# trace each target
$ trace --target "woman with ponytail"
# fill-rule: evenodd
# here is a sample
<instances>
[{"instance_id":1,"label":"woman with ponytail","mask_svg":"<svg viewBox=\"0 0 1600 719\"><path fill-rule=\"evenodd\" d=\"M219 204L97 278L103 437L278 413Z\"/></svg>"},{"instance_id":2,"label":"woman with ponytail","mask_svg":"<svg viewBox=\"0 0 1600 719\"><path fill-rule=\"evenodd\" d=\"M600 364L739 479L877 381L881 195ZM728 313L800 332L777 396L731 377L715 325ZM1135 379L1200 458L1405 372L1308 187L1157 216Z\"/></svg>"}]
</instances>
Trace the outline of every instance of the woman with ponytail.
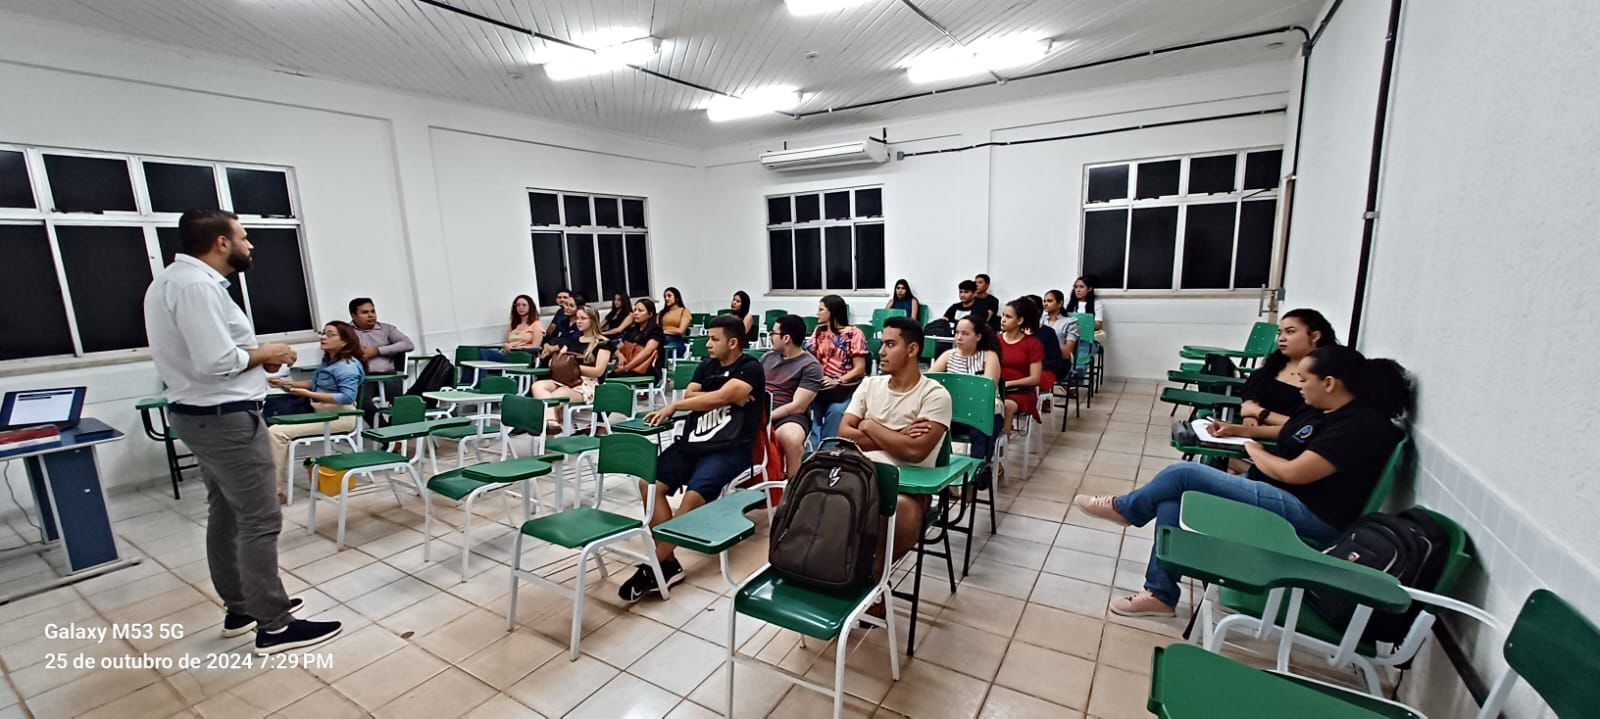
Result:
<instances>
[{"instance_id":1,"label":"woman with ponytail","mask_svg":"<svg viewBox=\"0 0 1600 719\"><path fill-rule=\"evenodd\" d=\"M1078 496L1073 503L1092 516L1118 524L1143 526L1153 520L1160 526L1177 526L1182 493L1196 491L1257 506L1285 518L1301 537L1320 543L1330 542L1358 516L1403 432L1394 422L1409 416L1413 397L1411 383L1402 366L1389 359L1368 359L1350 347L1327 345L1316 349L1299 362L1302 396L1307 407L1276 430L1277 443L1271 450L1251 440L1243 446L1254 465L1244 477L1197 463L1179 463L1163 469L1148 484L1126 495ZM1178 579L1156 565L1152 554L1143 592L1111 601L1110 611L1123 616L1173 616L1180 594ZM1222 436L1259 436L1269 428L1216 423L1211 431Z\"/></svg>"}]
</instances>

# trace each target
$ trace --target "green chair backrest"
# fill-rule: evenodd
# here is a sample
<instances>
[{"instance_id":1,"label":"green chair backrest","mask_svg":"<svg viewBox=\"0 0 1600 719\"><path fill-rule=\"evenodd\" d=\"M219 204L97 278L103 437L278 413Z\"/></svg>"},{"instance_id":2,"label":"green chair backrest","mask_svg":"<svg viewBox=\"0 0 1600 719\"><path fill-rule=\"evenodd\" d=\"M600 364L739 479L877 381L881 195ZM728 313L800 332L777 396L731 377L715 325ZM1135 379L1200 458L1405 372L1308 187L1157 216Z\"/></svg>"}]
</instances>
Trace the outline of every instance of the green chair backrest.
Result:
<instances>
[{"instance_id":1,"label":"green chair backrest","mask_svg":"<svg viewBox=\"0 0 1600 719\"><path fill-rule=\"evenodd\" d=\"M927 375L940 383L951 394L952 421L974 428L988 436L993 436L996 400L998 395L995 381L987 376L940 372Z\"/></svg>"},{"instance_id":2,"label":"green chair backrest","mask_svg":"<svg viewBox=\"0 0 1600 719\"><path fill-rule=\"evenodd\" d=\"M707 313L691 313L691 326L703 327L709 323L713 316Z\"/></svg>"},{"instance_id":3,"label":"green chair backrest","mask_svg":"<svg viewBox=\"0 0 1600 719\"><path fill-rule=\"evenodd\" d=\"M631 417L634 410L634 389L628 385L617 383L602 383L595 388L593 399L594 410L598 413L616 413Z\"/></svg>"},{"instance_id":4,"label":"green chair backrest","mask_svg":"<svg viewBox=\"0 0 1600 719\"><path fill-rule=\"evenodd\" d=\"M881 348L883 343L881 339L876 337L869 337L867 341L868 346L869 360L876 361L880 358Z\"/></svg>"},{"instance_id":5,"label":"green chair backrest","mask_svg":"<svg viewBox=\"0 0 1600 719\"><path fill-rule=\"evenodd\" d=\"M860 330L864 337L869 338L876 337L882 325L870 324L858 324L854 326L859 330Z\"/></svg>"},{"instance_id":6,"label":"green chair backrest","mask_svg":"<svg viewBox=\"0 0 1600 719\"><path fill-rule=\"evenodd\" d=\"M1079 332L1080 343L1079 345L1081 355L1084 345L1092 345L1095 331L1095 318L1093 314L1089 313L1073 313L1072 315L1076 321Z\"/></svg>"},{"instance_id":7,"label":"green chair backrest","mask_svg":"<svg viewBox=\"0 0 1600 719\"><path fill-rule=\"evenodd\" d=\"M403 395L392 399L389 414L389 420L391 425L406 424L424 421L426 417L426 403L420 396Z\"/></svg>"},{"instance_id":8,"label":"green chair backrest","mask_svg":"<svg viewBox=\"0 0 1600 719\"><path fill-rule=\"evenodd\" d=\"M1455 586L1465 568L1472 562L1472 547L1470 537L1456 521L1449 517L1422 506L1413 508L1425 513L1434 519L1447 536L1448 552L1439 577L1431 591L1448 596L1453 596Z\"/></svg>"},{"instance_id":9,"label":"green chair backrest","mask_svg":"<svg viewBox=\"0 0 1600 719\"><path fill-rule=\"evenodd\" d=\"M524 366L531 366L534 358L531 352L519 350L505 352L504 357L504 361L508 363L518 364Z\"/></svg>"},{"instance_id":10,"label":"green chair backrest","mask_svg":"<svg viewBox=\"0 0 1600 719\"><path fill-rule=\"evenodd\" d=\"M801 318L804 321L807 333L809 334L814 332L819 320L816 316L805 316Z\"/></svg>"},{"instance_id":11,"label":"green chair backrest","mask_svg":"<svg viewBox=\"0 0 1600 719\"><path fill-rule=\"evenodd\" d=\"M626 474L636 476L648 483L655 483L657 468L657 448L653 441L642 435L623 433L613 433L600 438L598 469L599 474Z\"/></svg>"},{"instance_id":12,"label":"green chair backrest","mask_svg":"<svg viewBox=\"0 0 1600 719\"><path fill-rule=\"evenodd\" d=\"M921 359L931 362L938 357L938 343L929 338L924 337L921 353Z\"/></svg>"},{"instance_id":13,"label":"green chair backrest","mask_svg":"<svg viewBox=\"0 0 1600 719\"><path fill-rule=\"evenodd\" d=\"M1545 588L1533 592L1526 601L1505 641L1504 652L1508 665L1527 681L1558 717L1592 716L1596 706L1600 706L1600 683L1594 680L1600 673L1600 629L1560 597Z\"/></svg>"},{"instance_id":14,"label":"green chair backrest","mask_svg":"<svg viewBox=\"0 0 1600 719\"><path fill-rule=\"evenodd\" d=\"M541 400L519 395L510 395L503 398L500 409L502 426L538 433L543 433L545 429L544 417L546 409L545 403Z\"/></svg>"},{"instance_id":15,"label":"green chair backrest","mask_svg":"<svg viewBox=\"0 0 1600 719\"><path fill-rule=\"evenodd\" d=\"M928 305L918 302L918 316L917 320L920 325L926 326L929 322L930 310Z\"/></svg>"},{"instance_id":16,"label":"green chair backrest","mask_svg":"<svg viewBox=\"0 0 1600 719\"><path fill-rule=\"evenodd\" d=\"M763 323L766 328L770 330L776 321L789 313L785 310L777 309L765 311L764 316Z\"/></svg>"},{"instance_id":17,"label":"green chair backrest","mask_svg":"<svg viewBox=\"0 0 1600 719\"><path fill-rule=\"evenodd\" d=\"M1276 349L1278 327L1275 323L1257 322L1253 326L1243 350L1253 358L1261 358L1266 356Z\"/></svg>"},{"instance_id":18,"label":"green chair backrest","mask_svg":"<svg viewBox=\"0 0 1600 719\"><path fill-rule=\"evenodd\" d=\"M1410 434L1405 434L1390 455L1361 512L1362 515L1380 511L1391 493L1395 485L1402 477L1409 478L1413 463L1413 446Z\"/></svg>"},{"instance_id":19,"label":"green chair backrest","mask_svg":"<svg viewBox=\"0 0 1600 719\"><path fill-rule=\"evenodd\" d=\"M477 346L458 346L454 352L455 378L454 385L461 386L465 369L461 364L466 361L475 361L480 359L480 354L481 348Z\"/></svg>"},{"instance_id":20,"label":"green chair backrest","mask_svg":"<svg viewBox=\"0 0 1600 719\"><path fill-rule=\"evenodd\" d=\"M899 467L888 463L874 462L879 483L880 505L880 515L888 516L894 513L898 499Z\"/></svg>"},{"instance_id":21,"label":"green chair backrest","mask_svg":"<svg viewBox=\"0 0 1600 719\"><path fill-rule=\"evenodd\" d=\"M492 375L483 377L475 389L476 392L483 394L508 395L518 395L518 385L516 381L508 377Z\"/></svg>"},{"instance_id":22,"label":"green chair backrest","mask_svg":"<svg viewBox=\"0 0 1600 719\"><path fill-rule=\"evenodd\" d=\"M730 308L725 308L723 309L719 309L713 316L729 315L733 314L733 310Z\"/></svg>"},{"instance_id":23,"label":"green chair backrest","mask_svg":"<svg viewBox=\"0 0 1600 719\"><path fill-rule=\"evenodd\" d=\"M871 324L876 328L882 328L886 319L895 316L905 316L908 314L903 310L892 308L876 308L873 312L871 320Z\"/></svg>"},{"instance_id":24,"label":"green chair backrest","mask_svg":"<svg viewBox=\"0 0 1600 719\"><path fill-rule=\"evenodd\" d=\"M696 369L697 369L698 363L687 362L678 364L673 370L672 375L673 389L680 390L686 389L691 382Z\"/></svg>"},{"instance_id":25,"label":"green chair backrest","mask_svg":"<svg viewBox=\"0 0 1600 719\"><path fill-rule=\"evenodd\" d=\"M697 358L706 358L708 354L707 350L708 336L700 336L691 338L689 347L691 356Z\"/></svg>"}]
</instances>

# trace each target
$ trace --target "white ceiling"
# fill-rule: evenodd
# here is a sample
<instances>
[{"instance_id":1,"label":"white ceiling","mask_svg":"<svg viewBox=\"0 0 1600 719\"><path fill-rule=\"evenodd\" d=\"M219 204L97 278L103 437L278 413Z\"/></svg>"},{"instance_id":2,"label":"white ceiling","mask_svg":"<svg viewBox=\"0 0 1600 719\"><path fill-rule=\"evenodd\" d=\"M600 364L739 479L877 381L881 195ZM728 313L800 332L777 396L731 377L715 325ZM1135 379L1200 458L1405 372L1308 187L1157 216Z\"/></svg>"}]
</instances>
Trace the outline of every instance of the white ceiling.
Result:
<instances>
[{"instance_id":1,"label":"white ceiling","mask_svg":"<svg viewBox=\"0 0 1600 719\"><path fill-rule=\"evenodd\" d=\"M320 76L384 86L690 146L705 147L795 134L832 125L867 123L1066 91L1291 57L1300 38L1298 33L1258 38L985 88L794 120L776 116L712 124L699 108L713 95L631 70L553 83L526 57L544 41L412 0L0 0L0 9ZM906 59L951 43L899 0L870 0L854 8L817 17L793 18L778 0L447 0L451 5L556 37L571 38L614 27L641 27L663 40L660 53L645 68L735 95L772 84L799 87L807 95L801 113L941 88L909 83L899 65ZM1037 65L1001 74L1018 75L1236 34L1312 22L1323 0L915 0L916 4L963 41L1022 32L1039 33L1067 46ZM984 80L983 76L944 83L944 87Z\"/></svg>"}]
</instances>

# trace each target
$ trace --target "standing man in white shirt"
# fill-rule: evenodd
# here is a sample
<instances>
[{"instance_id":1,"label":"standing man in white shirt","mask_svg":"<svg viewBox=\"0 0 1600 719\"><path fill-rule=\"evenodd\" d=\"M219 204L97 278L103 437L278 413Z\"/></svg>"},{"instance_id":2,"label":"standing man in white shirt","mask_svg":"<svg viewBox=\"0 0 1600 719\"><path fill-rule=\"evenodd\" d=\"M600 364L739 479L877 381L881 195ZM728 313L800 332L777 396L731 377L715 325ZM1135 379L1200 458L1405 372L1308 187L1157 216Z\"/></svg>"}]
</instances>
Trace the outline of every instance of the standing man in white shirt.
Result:
<instances>
[{"instance_id":1,"label":"standing man in white shirt","mask_svg":"<svg viewBox=\"0 0 1600 719\"><path fill-rule=\"evenodd\" d=\"M236 215L218 210L189 210L179 220L180 251L174 262L157 275L144 297L144 316L156 371L166 385L172 424L197 459L208 494L207 555L213 585L226 607L223 635L229 637L256 630L255 653L262 655L319 644L339 634L340 622L297 620L291 615L301 602L288 597L278 573L278 537L282 526L271 445L260 411L267 391L267 374L296 361L296 352L284 343L259 344L249 319L229 298L225 274L249 269L252 246Z\"/></svg>"}]
</instances>

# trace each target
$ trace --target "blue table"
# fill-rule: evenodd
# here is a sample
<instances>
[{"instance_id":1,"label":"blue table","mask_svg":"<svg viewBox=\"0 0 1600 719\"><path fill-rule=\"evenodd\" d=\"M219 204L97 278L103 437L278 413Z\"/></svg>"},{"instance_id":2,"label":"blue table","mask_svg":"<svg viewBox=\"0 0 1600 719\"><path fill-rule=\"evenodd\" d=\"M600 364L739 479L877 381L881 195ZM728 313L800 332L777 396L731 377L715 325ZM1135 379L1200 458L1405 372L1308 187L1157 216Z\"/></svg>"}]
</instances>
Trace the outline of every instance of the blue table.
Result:
<instances>
[{"instance_id":1,"label":"blue table","mask_svg":"<svg viewBox=\"0 0 1600 719\"><path fill-rule=\"evenodd\" d=\"M59 544L66 550L67 575L36 587L0 596L0 604L136 564L141 560L121 557L106 505L95 452L95 446L122 440L123 433L86 417L77 428L62 431L59 442L0 451L0 462L21 461L25 468L39 516L42 535L39 542L0 553L0 561L13 556L44 553Z\"/></svg>"}]
</instances>

